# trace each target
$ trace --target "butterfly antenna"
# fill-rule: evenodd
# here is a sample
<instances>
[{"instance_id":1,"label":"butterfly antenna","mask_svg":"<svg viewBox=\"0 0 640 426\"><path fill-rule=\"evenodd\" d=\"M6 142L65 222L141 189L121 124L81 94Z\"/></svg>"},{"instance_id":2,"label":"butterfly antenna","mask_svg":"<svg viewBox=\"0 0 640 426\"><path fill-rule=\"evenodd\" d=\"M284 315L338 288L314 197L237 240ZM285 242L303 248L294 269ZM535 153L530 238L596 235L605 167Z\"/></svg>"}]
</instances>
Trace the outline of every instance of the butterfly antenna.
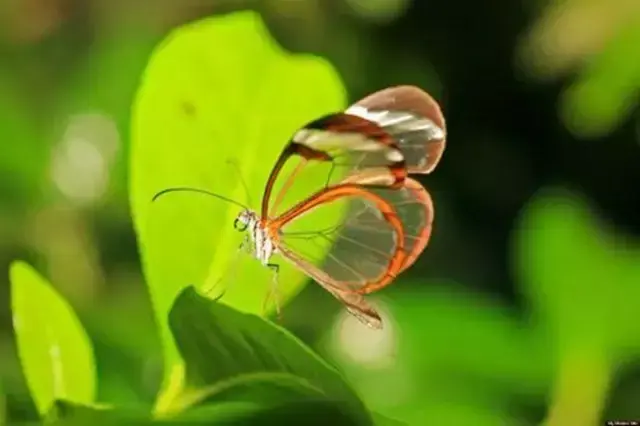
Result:
<instances>
[{"instance_id":1,"label":"butterfly antenna","mask_svg":"<svg viewBox=\"0 0 640 426\"><path fill-rule=\"evenodd\" d=\"M249 204L249 205L254 206L250 192L247 184L243 177L241 170L237 161L238 160L232 159L227 159L227 164L231 165L235 170L242 185L244 189L246 198Z\"/></svg>"},{"instance_id":2,"label":"butterfly antenna","mask_svg":"<svg viewBox=\"0 0 640 426\"><path fill-rule=\"evenodd\" d=\"M245 209L249 208L241 203L230 198L202 189L190 187L174 187L165 189L155 194L152 199L152 202L156 201L160 197L169 193L176 192L191 192L203 194L209 196L231 203Z\"/></svg>"}]
</instances>

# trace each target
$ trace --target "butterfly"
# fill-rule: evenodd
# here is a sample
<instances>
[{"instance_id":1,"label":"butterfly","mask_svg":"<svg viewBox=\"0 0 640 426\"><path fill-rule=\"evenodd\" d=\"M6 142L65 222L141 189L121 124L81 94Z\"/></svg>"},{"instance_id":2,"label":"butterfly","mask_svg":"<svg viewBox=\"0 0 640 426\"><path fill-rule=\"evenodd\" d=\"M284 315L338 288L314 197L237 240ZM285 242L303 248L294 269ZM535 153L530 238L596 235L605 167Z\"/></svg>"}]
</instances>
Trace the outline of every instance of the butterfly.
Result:
<instances>
[{"instance_id":1,"label":"butterfly","mask_svg":"<svg viewBox=\"0 0 640 426\"><path fill-rule=\"evenodd\" d=\"M244 239L238 250L248 252L266 267L273 271L275 285L280 267L273 257L278 255L306 274L345 305L348 311L365 324L373 328L382 328L382 318L364 297L391 284L397 276L412 265L428 244L434 215L433 203L428 191L409 174L430 174L439 162L444 151L446 138L445 120L438 104L429 94L414 86L395 86L375 92L340 112L329 114L312 121L295 132L278 157L267 180L259 211L217 194L195 188L168 188L155 195L154 200L166 193L177 191L194 191L209 194L238 205L241 209L234 221L234 229L244 233ZM304 182L305 171L313 165L324 166L322 185L305 198L296 200L283 208L285 198L295 183ZM314 213L323 217L324 211L338 205L343 206L347 212L337 225L318 229L317 220L308 220L305 226L296 226Z\"/></svg>"}]
</instances>

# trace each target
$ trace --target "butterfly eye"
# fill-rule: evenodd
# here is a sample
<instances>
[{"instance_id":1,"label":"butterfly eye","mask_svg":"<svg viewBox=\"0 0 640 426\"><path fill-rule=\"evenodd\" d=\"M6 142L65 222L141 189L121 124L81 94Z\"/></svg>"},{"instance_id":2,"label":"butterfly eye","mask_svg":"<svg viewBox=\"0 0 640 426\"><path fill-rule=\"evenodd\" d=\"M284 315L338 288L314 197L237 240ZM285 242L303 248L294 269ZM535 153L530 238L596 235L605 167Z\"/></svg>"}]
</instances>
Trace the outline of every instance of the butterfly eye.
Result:
<instances>
[{"instance_id":1,"label":"butterfly eye","mask_svg":"<svg viewBox=\"0 0 640 426\"><path fill-rule=\"evenodd\" d=\"M241 232L246 230L248 226L248 224L243 221L240 221L237 217L234 221L234 228L239 231L241 231Z\"/></svg>"}]
</instances>

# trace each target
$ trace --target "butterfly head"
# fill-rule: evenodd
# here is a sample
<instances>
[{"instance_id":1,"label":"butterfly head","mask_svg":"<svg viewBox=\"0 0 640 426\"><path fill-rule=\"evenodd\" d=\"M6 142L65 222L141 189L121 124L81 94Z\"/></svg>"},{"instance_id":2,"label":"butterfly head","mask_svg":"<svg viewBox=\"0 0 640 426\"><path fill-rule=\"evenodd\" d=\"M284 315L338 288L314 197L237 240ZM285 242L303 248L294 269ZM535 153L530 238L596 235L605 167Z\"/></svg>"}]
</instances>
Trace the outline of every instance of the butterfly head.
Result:
<instances>
[{"instance_id":1,"label":"butterfly head","mask_svg":"<svg viewBox=\"0 0 640 426\"><path fill-rule=\"evenodd\" d=\"M239 231L242 232L246 231L248 228L258 221L258 217L256 213L250 210L246 209L240 212L234 221L234 228Z\"/></svg>"}]
</instances>

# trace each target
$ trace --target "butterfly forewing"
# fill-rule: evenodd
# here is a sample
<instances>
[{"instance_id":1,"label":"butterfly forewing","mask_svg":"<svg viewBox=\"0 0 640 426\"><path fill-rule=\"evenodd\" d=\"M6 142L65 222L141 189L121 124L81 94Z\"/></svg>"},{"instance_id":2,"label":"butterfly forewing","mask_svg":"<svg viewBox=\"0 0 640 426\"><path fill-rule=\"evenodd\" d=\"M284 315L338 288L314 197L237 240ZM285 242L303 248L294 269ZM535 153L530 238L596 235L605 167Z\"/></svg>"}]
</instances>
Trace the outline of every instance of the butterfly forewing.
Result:
<instances>
[{"instance_id":1,"label":"butterfly forewing","mask_svg":"<svg viewBox=\"0 0 640 426\"><path fill-rule=\"evenodd\" d=\"M407 173L402 153L388 133L375 123L357 116L341 113L329 115L310 123L295 133L279 157L266 185L262 208L262 216L270 218L277 217L301 200L296 187L302 186L307 189L307 194L312 194L338 184L342 179L355 171L368 169L373 179L367 184L389 186L402 183Z\"/></svg>"},{"instance_id":2,"label":"butterfly forewing","mask_svg":"<svg viewBox=\"0 0 640 426\"><path fill-rule=\"evenodd\" d=\"M350 174L367 170L371 178L362 184L369 186L400 186L408 173L429 173L436 167L445 149L446 137L445 120L438 104L430 95L415 86L398 86L379 91L354 104L343 113L330 114L308 124L293 135L292 139L283 151L275 166L267 183L262 208L262 215L270 218L278 216L296 201L284 202L288 195L298 192L290 190L299 181L313 181L315 187L311 191L327 188ZM324 166L323 172L310 172L310 167L320 165ZM306 173L318 174L320 178L305 178Z\"/></svg>"},{"instance_id":3,"label":"butterfly forewing","mask_svg":"<svg viewBox=\"0 0 640 426\"><path fill-rule=\"evenodd\" d=\"M429 173L435 168L441 157L445 148L446 130L444 117L438 104L430 95L415 86L399 86L382 90L374 93L361 100L346 110L346 113L366 119L377 124L390 135L401 150L404 156L408 173Z\"/></svg>"}]
</instances>

